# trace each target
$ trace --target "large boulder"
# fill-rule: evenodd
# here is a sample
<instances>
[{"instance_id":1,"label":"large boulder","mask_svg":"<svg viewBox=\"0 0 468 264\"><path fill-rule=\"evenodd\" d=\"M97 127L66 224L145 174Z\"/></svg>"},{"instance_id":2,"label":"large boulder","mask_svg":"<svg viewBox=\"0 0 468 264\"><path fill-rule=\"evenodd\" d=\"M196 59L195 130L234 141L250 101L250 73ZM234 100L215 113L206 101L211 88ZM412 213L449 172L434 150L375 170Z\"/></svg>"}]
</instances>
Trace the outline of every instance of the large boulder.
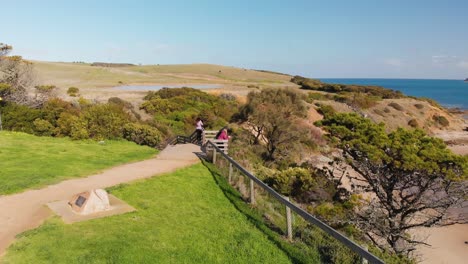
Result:
<instances>
[{"instance_id":1,"label":"large boulder","mask_svg":"<svg viewBox=\"0 0 468 264\"><path fill-rule=\"evenodd\" d=\"M67 203L71 206L73 212L83 215L85 215L105 211L111 209L110 205L108 195L106 191L102 189L96 189L77 194Z\"/></svg>"}]
</instances>

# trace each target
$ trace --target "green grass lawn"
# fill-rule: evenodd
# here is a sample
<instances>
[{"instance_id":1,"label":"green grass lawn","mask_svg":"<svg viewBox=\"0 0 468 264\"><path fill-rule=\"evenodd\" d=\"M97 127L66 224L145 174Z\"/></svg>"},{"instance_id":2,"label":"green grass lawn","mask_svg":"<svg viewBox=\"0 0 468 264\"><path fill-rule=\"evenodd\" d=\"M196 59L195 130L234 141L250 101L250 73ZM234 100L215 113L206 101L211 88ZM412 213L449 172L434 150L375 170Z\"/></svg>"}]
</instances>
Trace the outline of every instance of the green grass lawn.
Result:
<instances>
[{"instance_id":1,"label":"green grass lawn","mask_svg":"<svg viewBox=\"0 0 468 264\"><path fill-rule=\"evenodd\" d=\"M290 263L290 258L263 232L256 228L249 217L239 212L216 184L210 171L202 163L167 175L149 179L128 185L122 185L111 189L111 193L135 207L137 211L131 213L67 225L57 217L53 217L37 229L23 233L13 245L8 249L3 261L7 263Z\"/></svg>"},{"instance_id":2,"label":"green grass lawn","mask_svg":"<svg viewBox=\"0 0 468 264\"><path fill-rule=\"evenodd\" d=\"M62 138L40 137L22 133L2 131L0 135L0 195L15 193L31 188L35 188L40 187L74 177L87 176L116 165L133 161L142 160L150 157L156 154L156 150L148 147L139 146L131 142L125 141L107 141L102 145L95 141L73 141L67 138Z\"/></svg>"}]
</instances>

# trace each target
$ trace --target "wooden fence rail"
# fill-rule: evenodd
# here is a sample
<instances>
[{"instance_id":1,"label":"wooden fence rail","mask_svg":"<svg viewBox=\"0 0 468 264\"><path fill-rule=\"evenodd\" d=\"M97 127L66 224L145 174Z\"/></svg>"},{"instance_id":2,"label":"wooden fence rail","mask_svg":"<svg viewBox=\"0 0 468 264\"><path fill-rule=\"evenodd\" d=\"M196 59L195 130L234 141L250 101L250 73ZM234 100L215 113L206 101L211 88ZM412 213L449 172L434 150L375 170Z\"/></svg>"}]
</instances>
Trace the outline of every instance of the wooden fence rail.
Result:
<instances>
[{"instance_id":1,"label":"wooden fence rail","mask_svg":"<svg viewBox=\"0 0 468 264\"><path fill-rule=\"evenodd\" d=\"M213 162L216 166L216 156L218 152L222 156L229 162L229 176L231 176L233 167L237 168L242 174L250 178L251 183L250 194L250 201L255 204L254 183L269 193L277 200L287 207L285 208L292 210L308 222L319 228L329 235L340 241L344 245L360 256L363 263L373 263L380 264L384 262L364 248L360 246L320 220L310 214L290 201L289 198L285 197L278 193L269 186L248 171L234 160L228 156L226 152L222 149L213 141L207 140L206 143L207 147L210 146L210 150L213 155ZM287 217L288 227L288 237L292 237L292 227L289 213Z\"/></svg>"}]
</instances>

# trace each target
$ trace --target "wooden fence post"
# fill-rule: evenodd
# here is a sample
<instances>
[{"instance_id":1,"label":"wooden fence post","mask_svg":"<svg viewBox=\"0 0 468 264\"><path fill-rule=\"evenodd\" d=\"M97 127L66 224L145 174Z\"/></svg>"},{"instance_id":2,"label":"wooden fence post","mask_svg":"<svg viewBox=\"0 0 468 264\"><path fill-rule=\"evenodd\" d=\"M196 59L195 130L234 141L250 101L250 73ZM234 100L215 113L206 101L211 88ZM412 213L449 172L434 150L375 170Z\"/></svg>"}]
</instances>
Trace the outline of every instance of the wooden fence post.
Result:
<instances>
[{"instance_id":1,"label":"wooden fence post","mask_svg":"<svg viewBox=\"0 0 468 264\"><path fill-rule=\"evenodd\" d=\"M255 197L254 182L251 178L250 181L250 202L251 204L255 204Z\"/></svg>"},{"instance_id":2,"label":"wooden fence post","mask_svg":"<svg viewBox=\"0 0 468 264\"><path fill-rule=\"evenodd\" d=\"M293 237L292 232L292 223L291 210L287 205L286 208L286 214L287 232L287 238L290 240L292 240ZM288 201L290 201L290 198L288 197L283 197Z\"/></svg>"},{"instance_id":3,"label":"wooden fence post","mask_svg":"<svg viewBox=\"0 0 468 264\"><path fill-rule=\"evenodd\" d=\"M232 163L229 163L229 170L228 181L231 185L232 180L233 168Z\"/></svg>"},{"instance_id":4,"label":"wooden fence post","mask_svg":"<svg viewBox=\"0 0 468 264\"><path fill-rule=\"evenodd\" d=\"M216 164L216 156L217 152L215 147L213 147L213 155L212 162L215 166Z\"/></svg>"}]
</instances>

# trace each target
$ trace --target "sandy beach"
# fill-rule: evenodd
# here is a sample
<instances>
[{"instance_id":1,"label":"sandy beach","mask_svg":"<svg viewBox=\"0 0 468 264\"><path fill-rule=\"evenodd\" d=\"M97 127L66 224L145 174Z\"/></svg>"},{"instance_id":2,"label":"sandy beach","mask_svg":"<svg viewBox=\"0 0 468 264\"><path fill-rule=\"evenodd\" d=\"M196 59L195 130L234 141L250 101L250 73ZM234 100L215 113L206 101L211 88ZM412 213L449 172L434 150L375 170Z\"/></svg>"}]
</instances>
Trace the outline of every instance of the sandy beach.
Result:
<instances>
[{"instance_id":1,"label":"sandy beach","mask_svg":"<svg viewBox=\"0 0 468 264\"><path fill-rule=\"evenodd\" d=\"M456 224L443 227L422 228L413 231L413 235L421 238L427 237L426 242L431 245L430 247L426 246L419 246L417 252L420 262L426 264L460 264L468 262L468 244L464 243L468 241L468 224Z\"/></svg>"}]
</instances>

